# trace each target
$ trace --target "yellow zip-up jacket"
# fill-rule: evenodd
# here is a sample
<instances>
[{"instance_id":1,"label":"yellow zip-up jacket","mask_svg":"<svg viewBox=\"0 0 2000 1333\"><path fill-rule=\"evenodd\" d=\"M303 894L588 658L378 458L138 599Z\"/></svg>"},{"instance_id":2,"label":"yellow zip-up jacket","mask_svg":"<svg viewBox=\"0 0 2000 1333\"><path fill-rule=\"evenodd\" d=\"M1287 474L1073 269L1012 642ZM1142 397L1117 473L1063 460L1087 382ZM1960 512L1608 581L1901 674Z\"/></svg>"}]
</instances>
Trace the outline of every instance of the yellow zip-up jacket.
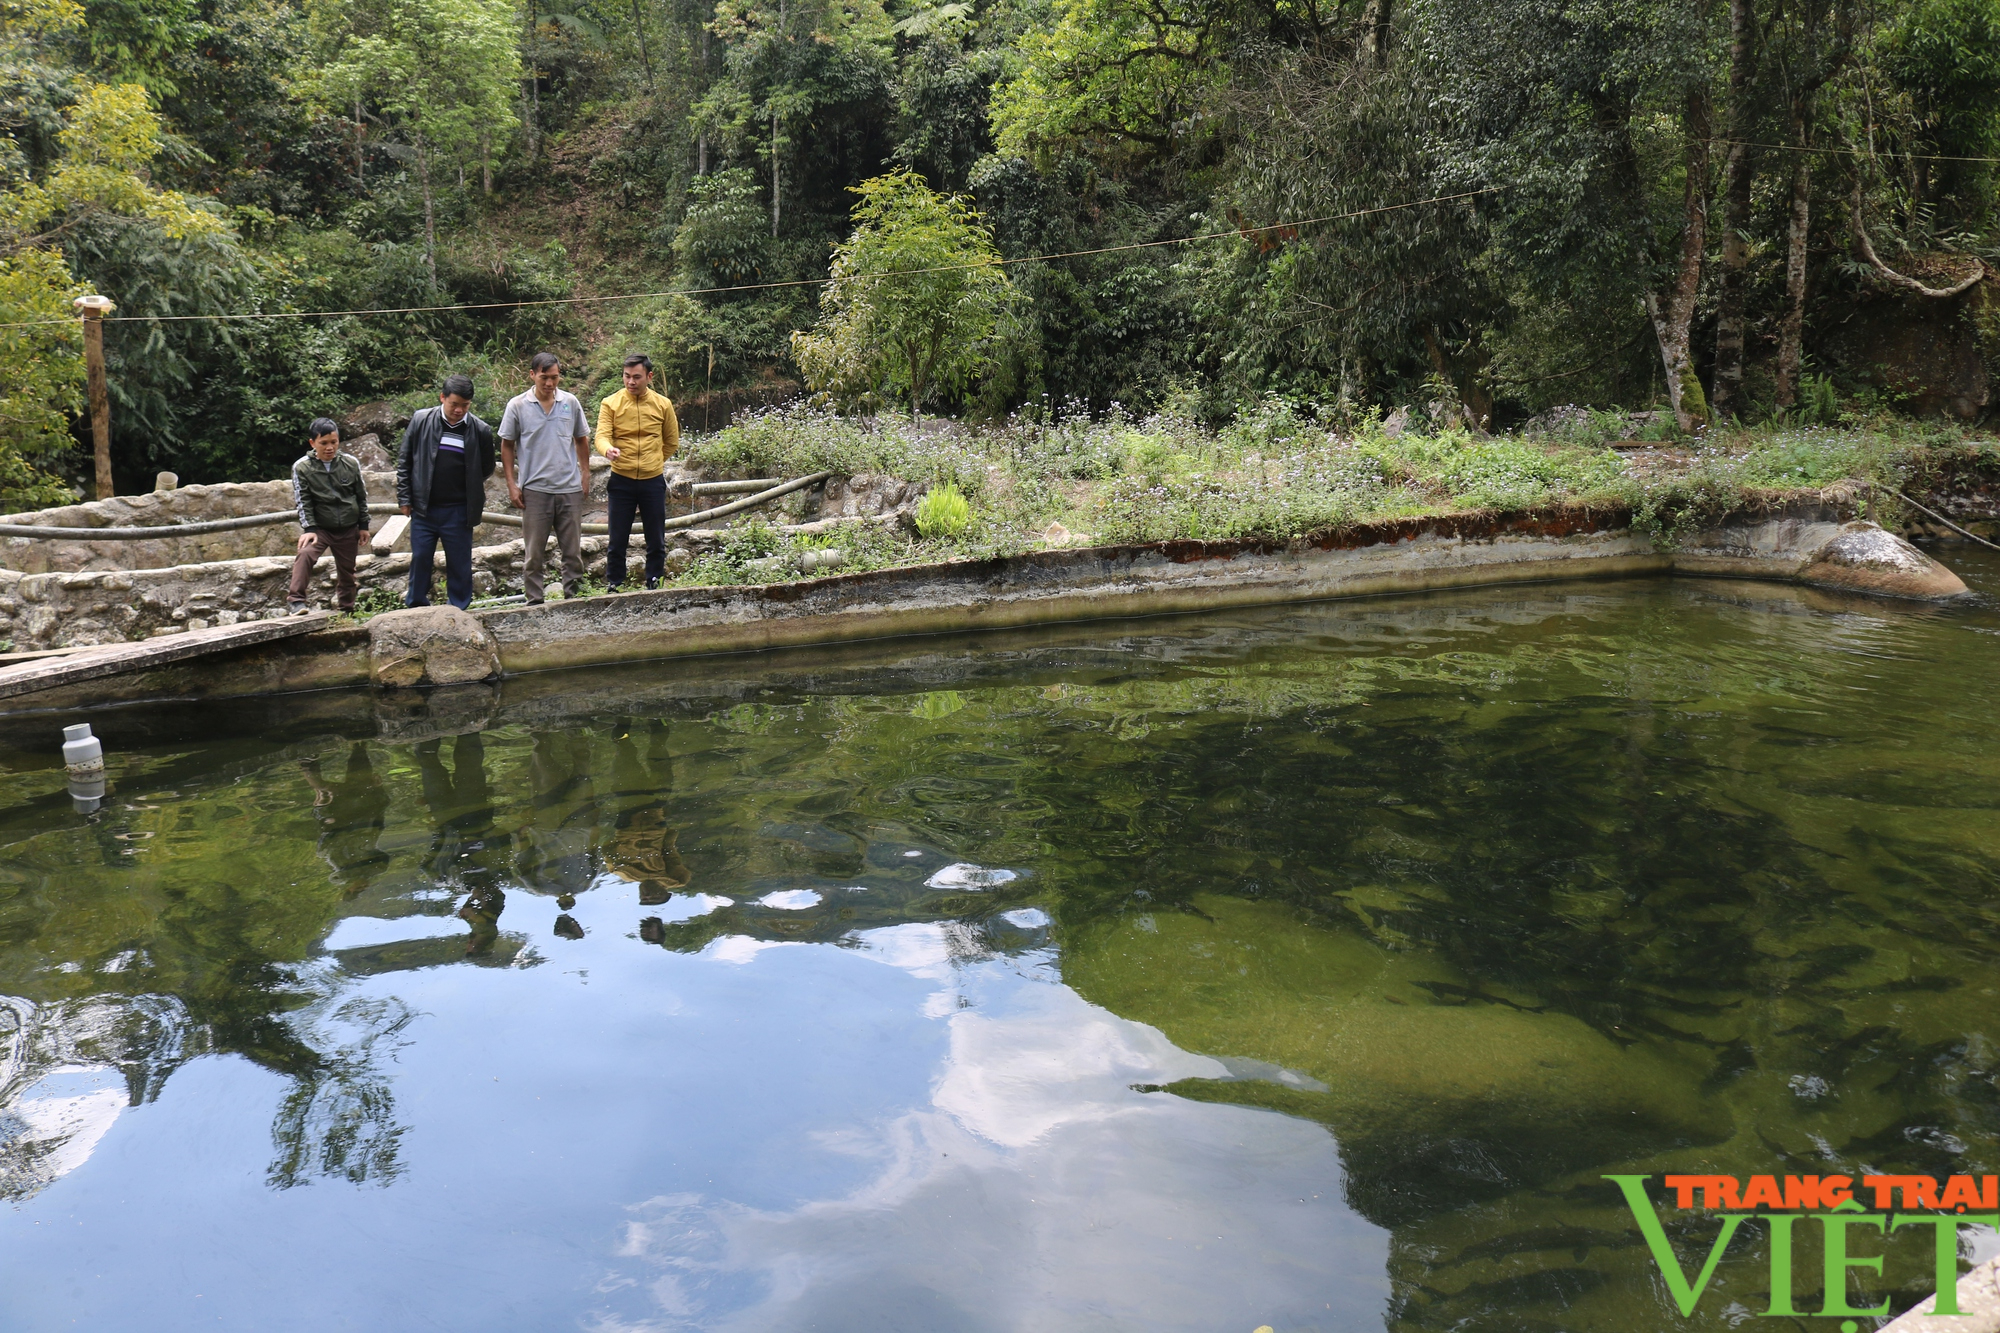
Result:
<instances>
[{"instance_id":1,"label":"yellow zip-up jacket","mask_svg":"<svg viewBox=\"0 0 2000 1333\"><path fill-rule=\"evenodd\" d=\"M671 400L657 391L649 391L644 401L636 403L623 388L602 401L599 411L594 447L600 455L615 447L621 454L611 462L614 473L640 481L661 475L666 460L678 453L679 425Z\"/></svg>"}]
</instances>

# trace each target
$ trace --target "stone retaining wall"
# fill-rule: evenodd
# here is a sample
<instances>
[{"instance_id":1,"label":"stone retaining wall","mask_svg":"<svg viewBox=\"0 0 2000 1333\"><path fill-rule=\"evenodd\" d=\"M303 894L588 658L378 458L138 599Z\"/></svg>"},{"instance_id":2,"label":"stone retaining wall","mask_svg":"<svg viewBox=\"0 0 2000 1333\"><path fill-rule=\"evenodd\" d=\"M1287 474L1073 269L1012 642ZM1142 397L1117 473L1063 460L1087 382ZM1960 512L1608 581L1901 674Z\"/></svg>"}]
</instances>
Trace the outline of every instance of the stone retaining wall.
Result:
<instances>
[{"instance_id":1,"label":"stone retaining wall","mask_svg":"<svg viewBox=\"0 0 2000 1333\"><path fill-rule=\"evenodd\" d=\"M18 537L0 538L0 569L30 574L153 569L171 566L279 555L294 550L298 533L293 523L188 536L172 536L172 525L290 510L292 506L289 478L264 482L197 485L143 495L125 496L0 517L0 522L51 527L100 528L161 527L159 539L96 542ZM394 473L366 473L371 503L394 501Z\"/></svg>"},{"instance_id":2,"label":"stone retaining wall","mask_svg":"<svg viewBox=\"0 0 2000 1333\"><path fill-rule=\"evenodd\" d=\"M27 574L0 568L0 637L1 651L28 651L134 641L158 635L285 615L293 556L289 549L282 554L145 569L55 571ZM518 589L525 570L525 543L518 539L473 548L475 597ZM406 550L385 555L363 554L357 559L357 581L362 592L380 589L402 599L413 559ZM696 529L669 533L669 547L697 554L718 547L725 538L722 529ZM332 556L318 560L307 596L314 606L331 607L336 590ZM586 536L581 545L587 574L604 579L609 537ZM433 599L443 600L444 565L442 553L434 557ZM643 541L634 530L630 568L636 574L643 564ZM551 544L546 574L551 585L560 584L559 559ZM483 526L479 533L504 533L509 529Z\"/></svg>"},{"instance_id":3,"label":"stone retaining wall","mask_svg":"<svg viewBox=\"0 0 2000 1333\"><path fill-rule=\"evenodd\" d=\"M114 643L286 614L292 555L282 554L150 569L25 573L0 568L0 641L12 640L10 652ZM500 587L519 584L524 563L523 542L516 541L474 548L474 595L490 596ZM400 596L407 584L412 556L399 552L387 555L363 554L357 561L357 578L363 590L383 588ZM330 606L334 593L334 561L329 555L318 561L308 596L315 606ZM584 539L585 567L601 578L607 537ZM442 601L444 572L442 554L435 558L434 598Z\"/></svg>"},{"instance_id":4,"label":"stone retaining wall","mask_svg":"<svg viewBox=\"0 0 2000 1333\"><path fill-rule=\"evenodd\" d=\"M0 569L29 574L157 570L204 563L290 555L295 550L297 527L288 523L190 536L172 536L172 525L287 511L293 507L288 477L265 482L201 485L1 516L0 522L53 527L161 527L158 539L95 542L17 537L0 539ZM765 516L785 521L894 513L914 506L924 487L889 476L864 475L835 479L764 510ZM603 459L594 459L585 520L602 523L610 468ZM371 504L395 502L394 472L366 471ZM486 486L488 513L514 515L503 478L498 470ZM707 480L701 471L670 469L669 482ZM484 525L477 535L493 541L508 532L504 524ZM686 498L669 506L673 514L691 513L696 503ZM704 506L741 497L723 496L699 501ZM735 521L753 521L754 513Z\"/></svg>"},{"instance_id":5,"label":"stone retaining wall","mask_svg":"<svg viewBox=\"0 0 2000 1333\"><path fill-rule=\"evenodd\" d=\"M203 535L100 543L23 538L0 539L0 641L19 651L119 642L283 613L298 528L292 523ZM185 488L9 516L0 521L74 527L159 526L283 510L291 506L288 480ZM765 510L767 517L876 517L901 513L913 506L924 488L893 477L862 475L800 493L795 515ZM523 544L506 525L486 524L476 530L474 592L479 597L519 585L524 568ZM363 554L356 564L360 586L402 593L410 566L406 536L402 550L385 556ZM330 556L319 560L309 595L316 605L331 605L334 567ZM671 532L672 544L699 551L721 540L717 529ZM586 569L601 579L608 538L595 536L584 539ZM368 473L371 503L394 502L394 474ZM498 474L488 486L488 511L513 514ZM609 468L594 469L592 490L600 505ZM442 556L437 561L436 596L442 598ZM642 542L635 523L635 557ZM551 547L551 579L558 575Z\"/></svg>"}]
</instances>

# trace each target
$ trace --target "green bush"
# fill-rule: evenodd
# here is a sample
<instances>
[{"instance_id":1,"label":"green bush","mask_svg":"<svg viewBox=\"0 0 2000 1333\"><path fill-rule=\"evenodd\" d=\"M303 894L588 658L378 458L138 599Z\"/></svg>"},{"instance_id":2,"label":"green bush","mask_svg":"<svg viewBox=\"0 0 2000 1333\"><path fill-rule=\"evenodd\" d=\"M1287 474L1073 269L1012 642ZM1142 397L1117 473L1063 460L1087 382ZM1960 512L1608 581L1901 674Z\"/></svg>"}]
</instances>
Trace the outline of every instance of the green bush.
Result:
<instances>
[{"instance_id":1,"label":"green bush","mask_svg":"<svg viewBox=\"0 0 2000 1333\"><path fill-rule=\"evenodd\" d=\"M972 515L969 502L956 485L946 482L930 490L917 505L915 520L920 535L927 539L947 539L959 537L970 527Z\"/></svg>"},{"instance_id":2,"label":"green bush","mask_svg":"<svg viewBox=\"0 0 2000 1333\"><path fill-rule=\"evenodd\" d=\"M730 529L725 536L723 555L731 564L739 566L751 560L763 558L779 553L785 546L784 536L760 516L747 523Z\"/></svg>"},{"instance_id":3,"label":"green bush","mask_svg":"<svg viewBox=\"0 0 2000 1333\"><path fill-rule=\"evenodd\" d=\"M1794 418L1802 424L1832 425L1839 421L1840 407L1838 394L1830 377L1822 374L1806 373L1801 377L1799 398Z\"/></svg>"}]
</instances>

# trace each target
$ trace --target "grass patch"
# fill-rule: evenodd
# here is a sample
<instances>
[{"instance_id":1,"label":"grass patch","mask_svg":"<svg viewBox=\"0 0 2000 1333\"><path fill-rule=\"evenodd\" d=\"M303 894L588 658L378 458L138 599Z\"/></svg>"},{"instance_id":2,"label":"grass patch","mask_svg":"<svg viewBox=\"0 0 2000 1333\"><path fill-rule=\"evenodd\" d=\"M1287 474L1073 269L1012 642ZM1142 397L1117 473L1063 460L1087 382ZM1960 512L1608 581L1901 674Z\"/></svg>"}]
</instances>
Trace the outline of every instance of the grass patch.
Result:
<instances>
[{"instance_id":1,"label":"grass patch","mask_svg":"<svg viewBox=\"0 0 2000 1333\"><path fill-rule=\"evenodd\" d=\"M1012 554L1055 543L1253 538L1278 542L1370 520L1473 512L1529 512L1578 507L1627 510L1637 525L1669 545L1728 511L1847 481L1877 484L1877 517L1892 527L1902 514L1886 491L1921 489L1962 477L2000 482L2000 447L1963 429L1893 417L1847 418L1834 425L1787 423L1682 438L1657 414L1573 410L1549 427L1487 437L1454 425L1416 426L1392 436L1373 418L1343 427L1301 406L1274 399L1217 431L1172 413L1143 417L1065 412L978 425L898 417L852 418L804 405L766 411L692 444L691 459L717 474L792 477L813 472L884 473L958 492L966 508L949 524L916 525L925 531L855 523L809 541L846 550L842 572L924 561ZM801 577L793 558L808 542L754 522L732 533L723 551L703 557L678 583L772 582Z\"/></svg>"}]
</instances>

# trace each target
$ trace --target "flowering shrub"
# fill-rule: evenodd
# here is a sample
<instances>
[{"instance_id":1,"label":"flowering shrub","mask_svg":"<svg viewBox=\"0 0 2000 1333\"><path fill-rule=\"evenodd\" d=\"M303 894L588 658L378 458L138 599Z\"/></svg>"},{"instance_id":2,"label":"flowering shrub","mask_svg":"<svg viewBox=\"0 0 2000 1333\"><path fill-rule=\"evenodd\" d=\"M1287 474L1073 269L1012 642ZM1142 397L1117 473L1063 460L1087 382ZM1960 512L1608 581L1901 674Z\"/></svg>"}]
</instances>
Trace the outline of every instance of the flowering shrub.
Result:
<instances>
[{"instance_id":1,"label":"flowering shrub","mask_svg":"<svg viewBox=\"0 0 2000 1333\"><path fill-rule=\"evenodd\" d=\"M718 472L789 478L827 471L842 475L885 473L913 481L956 484L966 494L977 494L986 479L985 461L974 442L956 430L926 430L896 419L843 416L829 409L794 403L752 414L691 448L690 458Z\"/></svg>"}]
</instances>

